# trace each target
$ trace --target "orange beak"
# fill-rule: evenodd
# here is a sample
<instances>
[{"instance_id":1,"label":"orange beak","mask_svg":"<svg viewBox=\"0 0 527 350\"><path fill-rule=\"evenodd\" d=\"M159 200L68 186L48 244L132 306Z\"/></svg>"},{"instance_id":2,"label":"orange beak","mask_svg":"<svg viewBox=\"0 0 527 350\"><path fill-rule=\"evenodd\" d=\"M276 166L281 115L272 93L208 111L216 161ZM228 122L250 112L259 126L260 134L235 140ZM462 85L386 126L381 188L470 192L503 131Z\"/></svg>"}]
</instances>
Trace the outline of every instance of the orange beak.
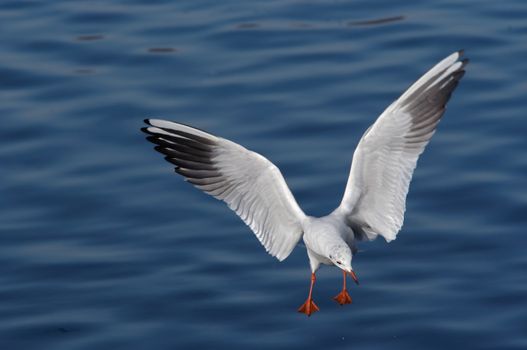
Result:
<instances>
[{"instance_id":1,"label":"orange beak","mask_svg":"<svg viewBox=\"0 0 527 350\"><path fill-rule=\"evenodd\" d=\"M352 269L349 273L352 278L357 285L359 285L359 281L354 271Z\"/></svg>"}]
</instances>

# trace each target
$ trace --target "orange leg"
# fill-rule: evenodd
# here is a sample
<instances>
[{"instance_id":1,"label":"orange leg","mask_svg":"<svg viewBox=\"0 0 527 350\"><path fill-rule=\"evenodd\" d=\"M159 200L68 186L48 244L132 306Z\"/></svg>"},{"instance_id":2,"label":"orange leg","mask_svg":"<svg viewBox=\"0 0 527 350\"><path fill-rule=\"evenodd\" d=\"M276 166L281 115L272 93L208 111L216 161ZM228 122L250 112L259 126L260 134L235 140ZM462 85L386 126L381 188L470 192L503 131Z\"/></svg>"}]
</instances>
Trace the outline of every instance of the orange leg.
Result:
<instances>
[{"instance_id":1,"label":"orange leg","mask_svg":"<svg viewBox=\"0 0 527 350\"><path fill-rule=\"evenodd\" d=\"M299 307L298 312L303 313L309 316L313 313L320 311L318 307L314 302L312 298L312 292L314 284L316 280L316 278L315 273L311 273L311 283L309 292L308 297L304 304Z\"/></svg>"},{"instance_id":2,"label":"orange leg","mask_svg":"<svg viewBox=\"0 0 527 350\"><path fill-rule=\"evenodd\" d=\"M336 296L333 299L338 302L341 306L345 304L351 304L352 300L347 290L346 285L346 273L347 272L343 271L343 284L342 291Z\"/></svg>"}]
</instances>

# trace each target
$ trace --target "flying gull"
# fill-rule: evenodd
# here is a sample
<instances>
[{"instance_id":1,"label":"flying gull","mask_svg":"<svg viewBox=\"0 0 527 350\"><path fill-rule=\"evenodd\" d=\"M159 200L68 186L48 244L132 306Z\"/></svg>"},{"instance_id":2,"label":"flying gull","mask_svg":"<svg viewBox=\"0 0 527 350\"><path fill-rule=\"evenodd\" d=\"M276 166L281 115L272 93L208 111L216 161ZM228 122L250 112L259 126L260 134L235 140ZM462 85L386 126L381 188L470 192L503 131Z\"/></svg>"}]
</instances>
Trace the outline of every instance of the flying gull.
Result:
<instances>
[{"instance_id":1,"label":"flying gull","mask_svg":"<svg viewBox=\"0 0 527 350\"><path fill-rule=\"evenodd\" d=\"M372 240L380 235L388 242L395 239L403 224L406 197L413 172L419 157L435 132L450 97L464 74L468 59L462 59L463 51L458 51L443 59L412 85L407 91L388 107L364 133L354 153L350 173L342 200L339 206L327 216L318 218L305 215L295 200L279 169L265 157L231 141L180 123L157 119L144 120L149 126L141 129L150 136L146 138L156 145L155 149L165 155L165 159L175 165L175 171L196 187L218 199L224 201L251 229L269 254L281 261L288 257L295 246L302 238L306 247L311 270L311 282L307 301L297 310L309 316L319 310L312 297L313 287L316 279L315 274L321 264L338 266L343 272L343 286L341 291L334 299L341 305L352 303L346 287L346 273L358 284L358 279L352 267L352 258L357 251L356 242Z\"/></svg>"}]
</instances>

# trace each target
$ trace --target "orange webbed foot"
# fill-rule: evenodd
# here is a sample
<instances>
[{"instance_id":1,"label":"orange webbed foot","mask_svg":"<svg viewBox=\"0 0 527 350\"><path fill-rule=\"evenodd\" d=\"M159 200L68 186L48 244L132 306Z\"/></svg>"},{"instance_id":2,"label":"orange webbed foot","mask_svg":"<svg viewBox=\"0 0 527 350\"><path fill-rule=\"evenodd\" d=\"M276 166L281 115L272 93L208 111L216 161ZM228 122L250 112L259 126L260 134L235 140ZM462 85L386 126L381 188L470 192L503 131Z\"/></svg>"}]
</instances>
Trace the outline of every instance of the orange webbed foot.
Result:
<instances>
[{"instance_id":1,"label":"orange webbed foot","mask_svg":"<svg viewBox=\"0 0 527 350\"><path fill-rule=\"evenodd\" d=\"M304 304L302 304L298 310L298 312L306 314L308 317L312 314L320 310L319 309L318 307L311 298L308 298Z\"/></svg>"},{"instance_id":2,"label":"orange webbed foot","mask_svg":"<svg viewBox=\"0 0 527 350\"><path fill-rule=\"evenodd\" d=\"M352 302L352 300L347 290L345 289L343 289L338 295L333 298L333 300L334 300L340 304L341 306L347 304L351 304Z\"/></svg>"}]
</instances>

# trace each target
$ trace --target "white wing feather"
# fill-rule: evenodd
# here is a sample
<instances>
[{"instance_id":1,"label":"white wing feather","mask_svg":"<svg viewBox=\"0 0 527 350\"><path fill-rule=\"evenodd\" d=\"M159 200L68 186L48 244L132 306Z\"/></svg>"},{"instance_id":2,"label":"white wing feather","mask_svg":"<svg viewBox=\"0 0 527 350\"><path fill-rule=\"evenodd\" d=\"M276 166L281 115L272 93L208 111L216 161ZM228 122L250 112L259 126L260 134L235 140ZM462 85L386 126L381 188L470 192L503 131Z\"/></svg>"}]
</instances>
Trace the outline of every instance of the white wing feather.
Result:
<instances>
[{"instance_id":1,"label":"white wing feather","mask_svg":"<svg viewBox=\"0 0 527 350\"><path fill-rule=\"evenodd\" d=\"M468 60L459 61L462 51L452 54L437 64L408 89L402 96L388 107L362 137L354 153L349 178L342 201L337 211L344 215L348 224L360 235L371 240L381 234L388 242L395 239L403 224L406 198L414 169L418 159L434 133L451 95L464 73L464 68Z\"/></svg>"},{"instance_id":2,"label":"white wing feather","mask_svg":"<svg viewBox=\"0 0 527 350\"><path fill-rule=\"evenodd\" d=\"M147 139L158 145L155 149L166 155L165 159L176 165L176 171L201 190L225 202L250 227L269 254L282 261L289 255L302 236L303 232L302 225L305 215L295 200L278 168L266 158L235 143L188 126L163 120L152 119L144 121L151 126L142 130L151 135Z\"/></svg>"}]
</instances>

